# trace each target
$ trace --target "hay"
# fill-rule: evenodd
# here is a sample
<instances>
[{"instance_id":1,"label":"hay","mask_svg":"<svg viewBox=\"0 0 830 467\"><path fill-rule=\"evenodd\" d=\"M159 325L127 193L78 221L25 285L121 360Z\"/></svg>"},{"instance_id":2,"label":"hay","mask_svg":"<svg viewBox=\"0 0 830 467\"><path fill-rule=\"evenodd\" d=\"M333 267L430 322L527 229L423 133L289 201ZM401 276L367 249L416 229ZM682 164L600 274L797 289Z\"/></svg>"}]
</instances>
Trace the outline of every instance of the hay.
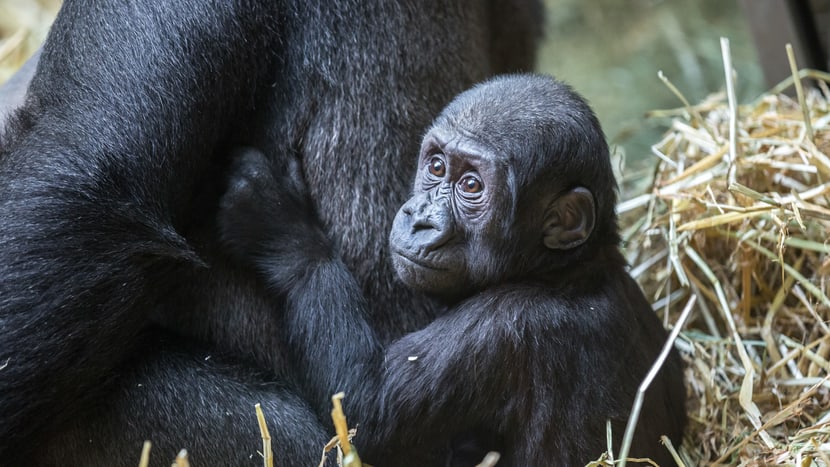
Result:
<instances>
[{"instance_id":1,"label":"hay","mask_svg":"<svg viewBox=\"0 0 830 467\"><path fill-rule=\"evenodd\" d=\"M271 441L271 437L268 430L264 414L260 402L255 405L255 410L258 423L260 430L262 440L263 448L261 455L263 456L264 467L274 467L274 462Z\"/></svg>"},{"instance_id":2,"label":"hay","mask_svg":"<svg viewBox=\"0 0 830 467\"><path fill-rule=\"evenodd\" d=\"M0 1L0 84L4 82L29 58L45 39L52 22L60 6L60 0L31 0L29 1Z\"/></svg>"},{"instance_id":3,"label":"hay","mask_svg":"<svg viewBox=\"0 0 830 467\"><path fill-rule=\"evenodd\" d=\"M177 456L174 461L171 467L190 467L188 459L187 450L182 449Z\"/></svg>"},{"instance_id":4,"label":"hay","mask_svg":"<svg viewBox=\"0 0 830 467\"><path fill-rule=\"evenodd\" d=\"M653 112L651 116L672 117L669 130L652 150L658 160L649 192L619 205L631 271L667 324L672 323L690 296L697 296L697 305L686 331L682 333L676 345L685 359L690 425L679 454L685 465L750 463L830 464L830 327L827 323L830 307L827 291L830 268L830 200L830 138L829 75L803 70L799 76L818 78L818 88L798 92L803 104L780 93L787 82L746 107L724 101L724 94L714 95L699 105L668 111ZM727 41L723 45L728 96L734 96Z\"/></svg>"},{"instance_id":5,"label":"hay","mask_svg":"<svg viewBox=\"0 0 830 467\"><path fill-rule=\"evenodd\" d=\"M150 441L144 441L142 449L141 456L139 462L139 467L149 467L150 452L152 445Z\"/></svg>"},{"instance_id":6,"label":"hay","mask_svg":"<svg viewBox=\"0 0 830 467\"><path fill-rule=\"evenodd\" d=\"M332 450L336 450L336 459L338 467L372 467L367 464L363 464L360 459L356 449L350 442L356 434L356 429L349 429L347 424L346 417L342 409L342 401L345 397L345 393L340 392L332 396L332 407L331 415L336 435L323 449L323 453L319 467L324 467L328 458L328 453Z\"/></svg>"}]
</instances>

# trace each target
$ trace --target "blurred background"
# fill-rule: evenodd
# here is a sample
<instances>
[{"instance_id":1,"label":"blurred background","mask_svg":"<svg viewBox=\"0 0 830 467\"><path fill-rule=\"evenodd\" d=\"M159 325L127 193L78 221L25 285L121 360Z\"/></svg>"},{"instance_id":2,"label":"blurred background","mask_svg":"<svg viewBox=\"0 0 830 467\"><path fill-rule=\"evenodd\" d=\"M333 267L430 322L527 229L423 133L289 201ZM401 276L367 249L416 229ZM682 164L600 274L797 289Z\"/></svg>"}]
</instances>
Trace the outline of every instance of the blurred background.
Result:
<instances>
[{"instance_id":1,"label":"blurred background","mask_svg":"<svg viewBox=\"0 0 830 467\"><path fill-rule=\"evenodd\" d=\"M570 83L589 100L599 117L616 154L624 160L626 188L630 192L645 177L653 163L649 146L659 140L665 122L644 119L646 110L679 107L679 101L656 76L660 70L694 103L723 88L724 75L719 40L721 36L730 38L739 98L744 103L766 90L758 58L750 33L745 10L735 1L721 0L545 0L548 8L546 42L540 53L538 70L555 76ZM5 81L41 43L60 4L60 0L0 0L0 82Z\"/></svg>"},{"instance_id":2,"label":"blurred background","mask_svg":"<svg viewBox=\"0 0 830 467\"><path fill-rule=\"evenodd\" d=\"M61 0L0 0L0 83L5 82L13 73L36 49L43 41L54 18L61 4Z\"/></svg>"},{"instance_id":3,"label":"blurred background","mask_svg":"<svg viewBox=\"0 0 830 467\"><path fill-rule=\"evenodd\" d=\"M709 94L723 89L724 75L719 37L730 38L733 63L737 73L737 91L741 102L752 99L765 90L761 71L746 19L736 1L710 0L630 0L623 2L611 0L547 0L549 11L546 43L540 54L539 69L569 82L590 101L601 121L613 150L624 157L626 186L643 179L655 160L650 154L650 146L659 140L666 121L644 119L644 113L650 110L679 107L680 103L658 77L659 70L693 103L700 102Z\"/></svg>"}]
</instances>

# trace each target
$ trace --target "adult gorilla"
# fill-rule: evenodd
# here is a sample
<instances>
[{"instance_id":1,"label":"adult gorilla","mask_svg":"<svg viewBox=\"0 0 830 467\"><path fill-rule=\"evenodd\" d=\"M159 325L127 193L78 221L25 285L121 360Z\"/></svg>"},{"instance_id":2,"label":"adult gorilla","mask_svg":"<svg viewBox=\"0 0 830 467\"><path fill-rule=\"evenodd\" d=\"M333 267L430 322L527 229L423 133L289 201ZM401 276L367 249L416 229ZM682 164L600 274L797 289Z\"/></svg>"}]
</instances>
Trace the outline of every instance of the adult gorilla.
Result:
<instances>
[{"instance_id":1,"label":"adult gorilla","mask_svg":"<svg viewBox=\"0 0 830 467\"><path fill-rule=\"evenodd\" d=\"M184 446L210 464L240 465L255 454L256 427L251 415L253 402L264 403L283 465L311 465L329 431L321 422L323 408L309 406L297 392L283 348L259 348L256 341L281 329L235 318L240 307L270 315L275 309L252 272L233 265L218 249L213 221L233 145L255 145L277 160L299 159L325 229L372 304L371 323L385 343L432 320L433 304L393 282L385 237L397 208L407 197L412 155L428 122L452 96L489 74L531 68L542 15L536 1L326 1L66 0L49 36L23 106L11 119L0 148L0 436L0 460L9 464L111 465L114 457L138 451L141 439L152 438L158 462ZM228 321L211 328L198 319L207 307L223 310ZM335 330L320 329L320 345L343 345ZM266 361L282 362L262 375L252 370ZM254 361L235 361L229 356L255 354Z\"/></svg>"}]
</instances>

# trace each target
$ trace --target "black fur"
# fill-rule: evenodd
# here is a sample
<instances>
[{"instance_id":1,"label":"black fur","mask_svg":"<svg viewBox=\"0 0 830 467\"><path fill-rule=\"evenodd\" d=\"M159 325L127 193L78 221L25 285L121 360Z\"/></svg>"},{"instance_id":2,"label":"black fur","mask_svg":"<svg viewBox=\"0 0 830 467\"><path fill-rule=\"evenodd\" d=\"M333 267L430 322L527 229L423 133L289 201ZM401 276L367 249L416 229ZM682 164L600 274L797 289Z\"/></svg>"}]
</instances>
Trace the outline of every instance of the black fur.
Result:
<instances>
[{"instance_id":1,"label":"black fur","mask_svg":"<svg viewBox=\"0 0 830 467\"><path fill-rule=\"evenodd\" d=\"M0 147L0 464L52 465L56 457L65 465L111 465L114 457L140 451L139 439L150 439L163 448L152 457L161 466L182 446L220 466L259 462L240 443L258 444L252 404L263 401L283 465L309 465L330 425L312 417L303 396L319 400L329 389L305 386L301 395L294 386L296 358L282 341L268 347L284 324L272 317L282 304L270 298L250 269L233 264L218 245L214 222L232 148L245 143L265 149L277 161L300 160L322 228L338 249L361 297L365 293L372 305L367 322L385 343L434 319L435 304L393 281L385 241L395 207L404 202L412 146L433 115L456 93L491 73L530 68L541 25L539 2L353 1L324 1L66 0L47 40L24 103L6 125ZM319 326L309 334L322 339L329 328L311 318L311 307L301 318ZM213 358L203 361L197 341L204 341ZM136 381L157 388L136 396ZM267 375L245 370L246 366L267 368ZM341 360L331 361L328 368L342 368ZM292 344L303 335L285 336Z\"/></svg>"},{"instance_id":2,"label":"black fur","mask_svg":"<svg viewBox=\"0 0 830 467\"><path fill-rule=\"evenodd\" d=\"M606 450L606 420L610 420L618 449L636 390L668 337L637 285L627 273L620 251L614 208L616 193L608 152L599 123L586 103L567 86L542 76L514 76L494 79L460 95L445 109L423 142L412 199L399 211L390 237L399 275L406 284L440 296L451 308L424 328L383 346L366 321L367 305L351 275L307 213L298 180L280 168L270 170L264 156L246 157L247 170L238 170L224 209L235 216L221 218L225 238L241 257L256 265L274 290L287 293L284 330L305 389L313 405L324 407L331 393L345 390L350 421L359 427L356 443L365 460L375 465L461 465L491 449L502 453L501 466L585 465ZM668 465L672 460L658 438L664 434L679 443L685 423L685 394L679 357L673 352L648 393L631 453Z\"/></svg>"}]
</instances>

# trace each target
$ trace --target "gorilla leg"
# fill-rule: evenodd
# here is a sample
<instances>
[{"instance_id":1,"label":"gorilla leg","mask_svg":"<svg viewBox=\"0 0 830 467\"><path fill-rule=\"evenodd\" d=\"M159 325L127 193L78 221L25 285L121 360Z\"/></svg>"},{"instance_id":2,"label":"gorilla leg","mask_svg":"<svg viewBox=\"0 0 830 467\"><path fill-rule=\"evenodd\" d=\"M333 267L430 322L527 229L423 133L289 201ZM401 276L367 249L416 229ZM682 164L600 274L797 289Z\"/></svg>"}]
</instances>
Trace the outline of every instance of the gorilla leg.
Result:
<instances>
[{"instance_id":1,"label":"gorilla leg","mask_svg":"<svg viewBox=\"0 0 830 467\"><path fill-rule=\"evenodd\" d=\"M199 200L192 197L193 187L210 171L210 154L241 112L235 102L252 102L250 92L266 71L268 52L262 44L274 41L270 13L245 2L148 1L67 1L53 27L23 106L0 154L0 405L0 459L13 463L14 456L27 456L26 440L70 418L95 397L103 376L128 356L153 304L155 287L183 262L196 260L178 231L187 227L189 212Z\"/></svg>"}]
</instances>

